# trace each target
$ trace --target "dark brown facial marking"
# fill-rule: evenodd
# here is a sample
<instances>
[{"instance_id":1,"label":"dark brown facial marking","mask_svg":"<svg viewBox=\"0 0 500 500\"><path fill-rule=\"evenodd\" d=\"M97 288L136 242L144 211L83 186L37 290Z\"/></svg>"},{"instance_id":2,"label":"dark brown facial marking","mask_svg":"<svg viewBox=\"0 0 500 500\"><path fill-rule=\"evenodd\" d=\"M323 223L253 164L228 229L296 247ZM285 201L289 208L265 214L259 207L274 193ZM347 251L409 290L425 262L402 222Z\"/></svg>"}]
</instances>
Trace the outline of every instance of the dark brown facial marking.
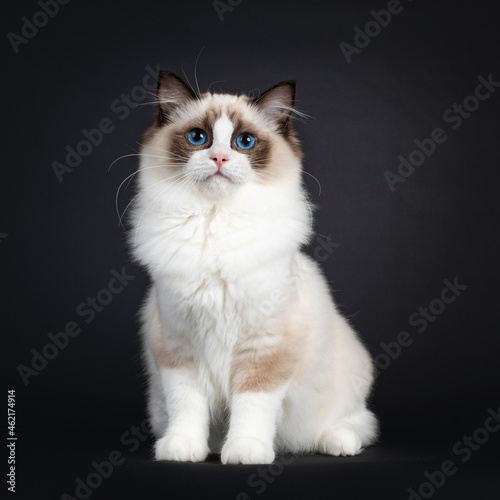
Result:
<instances>
[{"instance_id":1,"label":"dark brown facial marking","mask_svg":"<svg viewBox=\"0 0 500 500\"><path fill-rule=\"evenodd\" d=\"M211 147L213 139L212 136L212 131L204 128L198 123L193 123L193 126L185 126L179 127L172 131L170 145L169 149L172 154L172 162L180 161L185 163L195 151L206 149ZM197 128L203 130L207 136L207 139L205 143L201 145L195 145L190 142L188 138L188 135L190 131Z\"/></svg>"},{"instance_id":2,"label":"dark brown facial marking","mask_svg":"<svg viewBox=\"0 0 500 500\"><path fill-rule=\"evenodd\" d=\"M173 156L172 161L183 161L181 158L186 162L193 152L210 148L213 142L213 127L216 121L220 116L220 112L210 108L203 116L198 119L194 119L187 124L173 128L171 133L170 150ZM194 129L200 129L207 135L207 139L205 143L200 145L195 145L190 142L188 138L188 133Z\"/></svg>"},{"instance_id":3,"label":"dark brown facial marking","mask_svg":"<svg viewBox=\"0 0 500 500\"><path fill-rule=\"evenodd\" d=\"M213 129L216 122L222 115L222 109L209 108L203 115L190 121L184 125L174 124L170 125L168 134L169 140L168 148L171 154L168 161L173 164L186 163L194 152L210 148L213 143ZM231 139L230 147L234 150L246 155L253 169L261 171L270 166L272 158L273 137L274 133L259 130L253 123L245 119L244 114L239 110L228 110L228 116L232 123L234 128ZM301 158L302 154L299 143L291 127L287 126L281 135L289 144L297 157ZM206 134L207 139L203 144L197 145L191 143L188 137L189 132L195 129L200 129ZM249 149L240 148L235 140L241 135L246 133L252 135L255 139L255 144ZM159 127L154 125L147 135L152 136Z\"/></svg>"},{"instance_id":4,"label":"dark brown facial marking","mask_svg":"<svg viewBox=\"0 0 500 500\"><path fill-rule=\"evenodd\" d=\"M244 120L238 112L230 112L229 117L233 124L234 128L231 140L231 148L241 153L245 154L248 158L252 167L257 170L261 170L267 167L269 163L271 154L271 143L264 133L258 131L254 125ZM236 140L240 135L246 133L251 134L255 139L255 145L250 149L240 149L236 143Z\"/></svg>"}]
</instances>

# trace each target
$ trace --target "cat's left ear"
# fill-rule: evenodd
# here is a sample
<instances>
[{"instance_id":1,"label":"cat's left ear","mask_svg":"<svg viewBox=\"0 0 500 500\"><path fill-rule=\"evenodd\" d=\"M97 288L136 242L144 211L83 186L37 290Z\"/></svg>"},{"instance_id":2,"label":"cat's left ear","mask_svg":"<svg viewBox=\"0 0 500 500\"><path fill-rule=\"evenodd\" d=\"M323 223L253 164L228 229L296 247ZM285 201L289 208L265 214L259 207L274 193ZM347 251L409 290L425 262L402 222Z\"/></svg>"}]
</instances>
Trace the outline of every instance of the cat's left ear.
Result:
<instances>
[{"instance_id":1,"label":"cat's left ear","mask_svg":"<svg viewBox=\"0 0 500 500\"><path fill-rule=\"evenodd\" d=\"M280 132L285 132L290 126L290 117L294 108L296 83L292 80L279 83L268 90L258 97L253 100L254 103L259 109L269 120L275 124Z\"/></svg>"}]
</instances>

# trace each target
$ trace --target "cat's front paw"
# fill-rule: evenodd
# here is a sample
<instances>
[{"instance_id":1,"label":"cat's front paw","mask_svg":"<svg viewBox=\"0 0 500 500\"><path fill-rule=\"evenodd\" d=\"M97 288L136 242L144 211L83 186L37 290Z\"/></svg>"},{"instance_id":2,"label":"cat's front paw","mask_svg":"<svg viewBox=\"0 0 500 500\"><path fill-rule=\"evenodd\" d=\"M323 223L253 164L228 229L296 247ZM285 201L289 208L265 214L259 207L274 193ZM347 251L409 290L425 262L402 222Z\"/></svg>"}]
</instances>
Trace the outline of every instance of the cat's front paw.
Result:
<instances>
[{"instance_id":1,"label":"cat's front paw","mask_svg":"<svg viewBox=\"0 0 500 500\"><path fill-rule=\"evenodd\" d=\"M272 445L268 445L263 441L259 439L251 437L235 437L228 440L222 448L221 457L222 464L269 464L274 461L275 455Z\"/></svg>"},{"instance_id":2,"label":"cat's front paw","mask_svg":"<svg viewBox=\"0 0 500 500\"><path fill-rule=\"evenodd\" d=\"M174 434L168 434L156 441L155 448L155 460L183 461L196 462L204 461L210 452L206 440L189 436Z\"/></svg>"}]
</instances>

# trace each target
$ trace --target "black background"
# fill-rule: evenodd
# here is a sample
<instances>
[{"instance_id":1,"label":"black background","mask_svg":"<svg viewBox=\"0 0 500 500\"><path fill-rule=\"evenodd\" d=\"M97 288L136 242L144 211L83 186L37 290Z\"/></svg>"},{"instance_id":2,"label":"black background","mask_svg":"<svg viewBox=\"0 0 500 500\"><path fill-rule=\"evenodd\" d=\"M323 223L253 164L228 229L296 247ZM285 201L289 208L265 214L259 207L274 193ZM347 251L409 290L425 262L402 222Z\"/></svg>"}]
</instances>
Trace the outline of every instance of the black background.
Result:
<instances>
[{"instance_id":1,"label":"black background","mask_svg":"<svg viewBox=\"0 0 500 500\"><path fill-rule=\"evenodd\" d=\"M31 21L40 8L35 1L12 2L2 8L3 156L0 204L1 321L6 389L16 389L18 498L59 498L65 493L75 496L76 478L89 475L92 461L104 461L114 449L128 457L90 498L234 498L243 490L252 498L404 498L447 458L458 464L458 471L435 491L436 498L497 498L500 483L494 476L499 436L493 432L465 464L453 450L455 443L484 425L489 409L499 409L498 318L498 192L500 87L454 131L443 119L443 112L473 94L480 76L500 82L498 21L493 2L442 2L401 0L402 11L348 63L338 44L353 43L355 26L363 28L372 18L369 10L387 9L387 1L341 2L243 1L220 17L211 1L69 2L15 54L6 34L21 34L24 15ZM183 75L202 90L231 92L263 90L282 80L297 80L297 107L312 117L295 123L305 150L304 169L319 180L304 178L317 209L315 229L336 244L332 254L320 259L339 304L375 356L403 330L414 340L393 359L384 357L371 404L382 423L382 442L356 458L300 457L277 474L262 493L246 482L258 467L223 467L216 456L205 465L150 463L150 441L142 438L139 450L133 452L123 443L122 434L144 420L145 412L136 317L148 280L144 271L131 263L115 208L115 196L120 183L136 170L137 157L116 158L137 153L142 134L153 118L152 96L135 91L141 103L117 113L115 101L141 84L149 68L160 66ZM426 139L439 126L448 138L392 192L383 174L397 171L399 154L408 158L416 139ZM30 368L34 349L40 352L49 341L48 334L63 331L68 321L76 321L82 331L25 385L18 372L20 364ZM86 130L94 129L106 117L115 126L78 166L58 179L51 164L65 162L66 146L76 148ZM89 323L76 310L79 304L108 286L112 270L123 270L135 278ZM468 287L421 332L409 322L410 315L439 297L447 279ZM120 213L133 196L133 188L123 186L118 201ZM319 257L317 238L307 250Z\"/></svg>"}]
</instances>

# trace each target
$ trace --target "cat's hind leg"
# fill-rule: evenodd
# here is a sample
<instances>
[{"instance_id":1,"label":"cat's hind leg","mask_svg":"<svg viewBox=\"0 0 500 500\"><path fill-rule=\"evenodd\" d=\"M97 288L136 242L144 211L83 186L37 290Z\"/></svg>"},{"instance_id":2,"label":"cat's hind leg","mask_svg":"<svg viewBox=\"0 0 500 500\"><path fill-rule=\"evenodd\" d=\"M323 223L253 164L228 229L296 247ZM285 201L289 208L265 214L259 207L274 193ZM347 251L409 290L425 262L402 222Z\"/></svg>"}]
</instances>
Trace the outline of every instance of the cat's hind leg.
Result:
<instances>
[{"instance_id":1,"label":"cat's hind leg","mask_svg":"<svg viewBox=\"0 0 500 500\"><path fill-rule=\"evenodd\" d=\"M318 451L323 454L337 456L351 456L360 453L364 447L373 443L376 439L378 432L378 424L376 418L372 412L364 408L363 409L335 422L325 429L320 438L318 445Z\"/></svg>"}]
</instances>

